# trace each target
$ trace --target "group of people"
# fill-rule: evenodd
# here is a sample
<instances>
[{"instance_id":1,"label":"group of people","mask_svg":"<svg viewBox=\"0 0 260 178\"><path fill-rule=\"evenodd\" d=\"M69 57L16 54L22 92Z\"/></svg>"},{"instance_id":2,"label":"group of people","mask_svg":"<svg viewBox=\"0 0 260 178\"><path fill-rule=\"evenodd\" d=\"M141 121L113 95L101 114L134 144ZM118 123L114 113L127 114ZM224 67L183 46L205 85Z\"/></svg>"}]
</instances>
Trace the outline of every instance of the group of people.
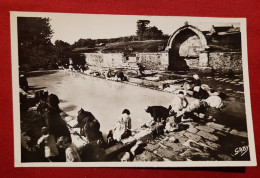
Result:
<instances>
[{"instance_id":1,"label":"group of people","mask_svg":"<svg viewBox=\"0 0 260 178\"><path fill-rule=\"evenodd\" d=\"M89 69L88 65L87 64L83 65L75 65L69 64L71 65L67 65L63 66L63 69L67 69L71 71L79 72L84 73L88 75L95 76L99 76L106 77L104 78L108 80L119 81L127 81L127 77L126 77L121 69L117 69L113 70L110 68L109 67L108 71L98 71Z\"/></svg>"},{"instance_id":2,"label":"group of people","mask_svg":"<svg viewBox=\"0 0 260 178\"><path fill-rule=\"evenodd\" d=\"M33 98L35 107L26 107L28 108L22 112L24 112L34 109L38 114L38 120L44 121L41 128L41 136L39 136L37 140L36 145L29 145L36 148L36 151L43 151L44 153L45 161L54 162L77 162L89 160L96 161L98 160L97 155L99 153L93 153L99 149L105 148L118 142L122 139L126 138L131 135L131 128L132 128L130 115L130 111L127 109L124 110L108 135L107 142L104 141L102 133L99 129L100 129L100 125L97 119L93 116L91 112L85 111L82 108L78 113L77 119L78 123L75 127L80 127L80 136L85 138L92 147L81 148L83 150L79 150L72 141L71 134L66 122L61 118L61 111L59 107L59 98L54 94L49 94L47 90L40 90L35 93ZM24 132L21 136L25 138L28 137ZM23 95L28 95L28 97L32 97L27 93L23 91ZM22 143L22 146L27 147L26 144L28 143ZM27 150L32 151L32 148Z\"/></svg>"},{"instance_id":3,"label":"group of people","mask_svg":"<svg viewBox=\"0 0 260 178\"><path fill-rule=\"evenodd\" d=\"M87 62L85 65L73 65L73 63L69 64L66 64L61 68L66 69L67 69L71 71L81 72L89 75L96 76L102 76L106 78L107 80L120 81L126 81L128 80L121 69L117 69L113 70L111 68L107 69L109 70L104 72L102 71L100 72L89 69ZM142 63L137 63L138 68L137 71L138 76L143 77L145 76L144 70L145 72L146 67L141 64Z\"/></svg>"},{"instance_id":4,"label":"group of people","mask_svg":"<svg viewBox=\"0 0 260 178\"><path fill-rule=\"evenodd\" d=\"M194 93L194 98L197 98L189 103L188 98L187 100L185 91L179 91L177 95L174 96L168 108L161 106L149 106L145 111L151 114L152 119L151 122L144 125L145 127L149 127L154 133L156 135L163 133L165 131L169 132L176 131L180 130L180 123L188 119L192 119L198 122L198 119L203 120L205 116L205 112L208 107L211 107L219 109L223 106L223 102L221 98L217 92L212 92L212 90L207 90L203 89L203 84L202 86L198 75L194 75L194 80L190 84L190 90L196 90ZM127 137L131 136L131 124L130 111L126 108L122 113L119 118L114 125L112 130L108 133L108 142L114 143L114 141L119 141Z\"/></svg>"},{"instance_id":5,"label":"group of people","mask_svg":"<svg viewBox=\"0 0 260 178\"><path fill-rule=\"evenodd\" d=\"M113 70L109 68L109 69L108 71L104 73L104 75L107 80L122 81L127 81L127 77L124 75L123 71L119 69L117 70Z\"/></svg>"},{"instance_id":6,"label":"group of people","mask_svg":"<svg viewBox=\"0 0 260 178\"><path fill-rule=\"evenodd\" d=\"M200 100L201 101L205 102L208 106L213 107L218 109L223 107L223 102L221 101L227 97L224 93L215 91L215 90L211 88L207 85L205 84L201 84L201 82L199 77L196 73L194 76L193 74L194 81L193 79L194 86L187 90L192 90L193 88L193 97Z\"/></svg>"},{"instance_id":7,"label":"group of people","mask_svg":"<svg viewBox=\"0 0 260 178\"><path fill-rule=\"evenodd\" d=\"M88 65L71 65L73 64L69 65L70 66L67 65L63 66L63 69L67 69L73 71L80 72L84 72L88 70Z\"/></svg>"},{"instance_id":8,"label":"group of people","mask_svg":"<svg viewBox=\"0 0 260 178\"><path fill-rule=\"evenodd\" d=\"M37 127L41 127L41 135L36 144L32 143L26 143L33 140L27 138L32 137L37 138L37 133L32 133L29 137L26 132L21 134L22 146L22 150L38 152L44 151L45 161L58 162L62 162L66 161L68 162L81 160L76 147L72 142L71 135L66 123L60 116L61 111L59 107L59 98L54 94L49 94L47 90L40 90L34 93L35 94L30 94L21 89L19 94L23 96L20 101L20 107L24 109L21 112L21 120L22 124L29 122L23 119L23 116L32 111L37 118L34 122L37 123ZM21 131L24 132L24 130Z\"/></svg>"},{"instance_id":9,"label":"group of people","mask_svg":"<svg viewBox=\"0 0 260 178\"><path fill-rule=\"evenodd\" d=\"M38 148L39 147L43 146L44 148L44 154L46 159L50 162L58 162L62 161L71 162L80 162L81 160L77 148L71 141L70 137L66 136L61 136L57 138L56 138L50 133L48 128L43 126L41 131L42 135L38 140L37 143ZM65 150L65 155L64 153Z\"/></svg>"},{"instance_id":10,"label":"group of people","mask_svg":"<svg viewBox=\"0 0 260 178\"><path fill-rule=\"evenodd\" d=\"M193 80L188 83L188 88L186 85L186 90L181 90L175 95L170 103L168 108L161 106L149 106L145 111L151 114L152 120L150 123L144 125L145 127L149 127L157 134L163 133L165 131L176 131L180 129L180 123L188 119L192 119L196 121L204 119L206 109L210 107L220 109L223 105L223 101L220 95L220 93L216 92L212 89L210 89L204 85L202 85L199 77L196 73L193 77ZM131 135L131 125L130 110L125 109L122 114L114 125L112 130L108 133L108 141L113 142L114 140L118 141ZM189 102L189 101L186 97L188 91L193 91L193 97L197 99L194 100Z\"/></svg>"},{"instance_id":11,"label":"group of people","mask_svg":"<svg viewBox=\"0 0 260 178\"><path fill-rule=\"evenodd\" d=\"M61 111L59 107L59 99L56 95L52 94L51 94L47 96L47 102L45 99L40 97L40 101L37 106L37 110L42 116L45 119L46 123L46 127L42 127L42 136L38 141L38 145L43 145L45 150L45 157L50 161L57 161L76 162L81 161L79 154L78 154L76 146L72 143L70 131L69 130L66 123L61 117L60 113ZM57 149L58 147L58 151L57 153Z\"/></svg>"},{"instance_id":12,"label":"group of people","mask_svg":"<svg viewBox=\"0 0 260 178\"><path fill-rule=\"evenodd\" d=\"M174 122L170 123L171 122L168 123L167 128L169 130L174 130L175 128L179 129L179 123L183 120L190 118L203 119L205 116L205 112L208 107L219 109L223 107L223 100L220 94L224 95L224 94L217 92L213 89L210 89L207 85L203 84L201 84L201 80L197 74L195 74L190 82L184 83L184 90L178 92L178 93L173 99L171 102L172 109L170 111L170 115L174 115ZM188 101L185 95L185 92L187 96L189 93L193 93L190 96L196 99L191 102ZM170 126L174 125L174 127Z\"/></svg>"},{"instance_id":13,"label":"group of people","mask_svg":"<svg viewBox=\"0 0 260 178\"><path fill-rule=\"evenodd\" d=\"M61 111L59 107L59 98L53 94L49 94L47 90L40 90L35 93L34 100L37 108L36 110L40 117L44 119L44 124L41 130L41 135L37 142L37 147L44 148L45 157L47 161L58 161L77 162L82 160L77 148L72 142L71 135L66 123L60 116ZM201 113L203 113L204 109L208 106L219 108L223 105L222 99L218 96L217 92L210 90L204 90L198 75L194 75L193 80L185 90L193 91L193 97L198 99L190 103L185 95L185 91L179 91L177 95L172 100L168 109L161 106L148 107L146 112L150 113L154 120L148 126L158 133L163 133L159 130L173 131L179 129L179 125L183 119L190 118L195 112L199 118ZM81 109L78 114L78 127L80 127L80 135L86 137L90 143L94 142L99 146L106 144L106 145L112 145L132 135L131 128L132 130L132 121L130 116L130 112L128 109L124 109L122 113L114 124L112 129L109 132L107 136L107 143L105 143L101 132L99 131L100 125L96 118L89 112ZM22 95L26 95L26 91L21 90ZM21 87L24 86L25 82L21 82ZM23 104L24 100L20 100L22 106ZM172 116L173 120L169 120Z\"/></svg>"}]
</instances>

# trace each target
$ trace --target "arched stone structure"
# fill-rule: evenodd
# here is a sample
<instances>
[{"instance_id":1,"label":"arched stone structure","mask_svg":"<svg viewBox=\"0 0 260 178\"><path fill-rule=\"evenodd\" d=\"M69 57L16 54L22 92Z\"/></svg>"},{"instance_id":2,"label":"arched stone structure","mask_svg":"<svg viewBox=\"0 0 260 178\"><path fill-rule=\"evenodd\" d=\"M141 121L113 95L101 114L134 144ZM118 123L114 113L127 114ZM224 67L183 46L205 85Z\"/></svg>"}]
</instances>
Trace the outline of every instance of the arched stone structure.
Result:
<instances>
[{"instance_id":1,"label":"arched stone structure","mask_svg":"<svg viewBox=\"0 0 260 178\"><path fill-rule=\"evenodd\" d=\"M198 64L198 67L208 67L208 55L206 51L209 47L208 47L206 38L202 32L196 27L186 24L182 27L181 27L174 32L169 39L167 45L166 49L169 53L169 63L168 70L188 70L189 68L186 61L180 54L180 49L181 45L185 43L187 44L191 42L196 43L195 47L193 46L195 52L193 53L193 57L199 59L197 60ZM190 57L188 55L188 53L186 57ZM198 38L194 38L194 36L196 37ZM186 41L191 41L189 42Z\"/></svg>"}]
</instances>

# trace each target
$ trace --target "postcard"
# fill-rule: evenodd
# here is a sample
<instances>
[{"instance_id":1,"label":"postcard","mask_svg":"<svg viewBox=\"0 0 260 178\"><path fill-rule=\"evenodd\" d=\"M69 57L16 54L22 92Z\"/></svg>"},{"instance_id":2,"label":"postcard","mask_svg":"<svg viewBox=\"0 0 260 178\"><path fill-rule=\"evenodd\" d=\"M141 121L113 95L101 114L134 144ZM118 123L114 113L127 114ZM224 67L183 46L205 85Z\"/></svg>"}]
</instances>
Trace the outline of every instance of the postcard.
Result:
<instances>
[{"instance_id":1,"label":"postcard","mask_svg":"<svg viewBox=\"0 0 260 178\"><path fill-rule=\"evenodd\" d=\"M14 167L193 167L256 166L256 160L250 97L248 70L246 18L220 18L198 17L119 15L26 12L10 12L11 26L12 77L13 95L14 147Z\"/></svg>"}]
</instances>

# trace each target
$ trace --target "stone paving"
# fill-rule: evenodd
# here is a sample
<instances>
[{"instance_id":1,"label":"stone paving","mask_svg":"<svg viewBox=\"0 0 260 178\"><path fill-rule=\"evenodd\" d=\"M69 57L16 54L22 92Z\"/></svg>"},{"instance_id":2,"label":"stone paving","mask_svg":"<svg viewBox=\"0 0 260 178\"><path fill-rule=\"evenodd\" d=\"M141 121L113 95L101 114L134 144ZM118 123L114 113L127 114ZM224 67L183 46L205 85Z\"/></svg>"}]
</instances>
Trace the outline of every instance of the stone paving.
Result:
<instances>
[{"instance_id":1,"label":"stone paving","mask_svg":"<svg viewBox=\"0 0 260 178\"><path fill-rule=\"evenodd\" d=\"M182 124L188 126L188 129L183 130L174 132L166 133L155 138L150 140L146 140L146 145L143 152L135 156L134 161L161 161L165 160L176 161L226 161L244 159L249 159L248 157L240 158L236 157L236 155L232 154L237 146L241 146L246 145L247 132L240 132L236 130L231 130L223 125L217 124L213 122L209 122L204 125L198 125L194 122L185 122ZM230 143L230 137L232 140L236 140L240 143ZM230 150L226 150L227 147L232 149Z\"/></svg>"},{"instance_id":2,"label":"stone paving","mask_svg":"<svg viewBox=\"0 0 260 178\"><path fill-rule=\"evenodd\" d=\"M247 133L228 128L224 126L210 121L203 125L203 124L191 121L188 122L183 122L180 127L180 130L163 134L155 137L153 133L149 128L139 128L133 131L133 136L132 136L113 146L106 149L102 158L103 161L112 161L110 160L118 161L117 156L122 152L131 152L138 140L145 144L140 149L138 152L134 152L131 154L135 157L131 161L218 161L241 160L248 160L250 156L236 157L234 150L238 147L247 146ZM78 131L69 126L72 136L73 141L79 150L87 144L86 140L78 135ZM69 125L75 124L70 116L66 116L65 119Z\"/></svg>"}]
</instances>

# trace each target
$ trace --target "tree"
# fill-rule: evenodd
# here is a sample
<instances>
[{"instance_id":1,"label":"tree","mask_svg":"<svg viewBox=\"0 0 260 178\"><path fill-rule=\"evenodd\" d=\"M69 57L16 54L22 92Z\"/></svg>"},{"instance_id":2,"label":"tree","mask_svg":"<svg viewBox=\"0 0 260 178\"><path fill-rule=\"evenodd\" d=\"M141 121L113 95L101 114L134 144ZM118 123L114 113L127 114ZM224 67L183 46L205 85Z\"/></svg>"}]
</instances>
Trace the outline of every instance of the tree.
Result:
<instances>
[{"instance_id":1,"label":"tree","mask_svg":"<svg viewBox=\"0 0 260 178\"><path fill-rule=\"evenodd\" d=\"M51 63L55 63L56 61L55 50L53 45L50 40L52 36L53 32L50 25L50 18L28 17L17 17L18 27L18 46L19 64L21 68L27 67L32 70L36 70L40 67L47 67Z\"/></svg>"},{"instance_id":2,"label":"tree","mask_svg":"<svg viewBox=\"0 0 260 178\"><path fill-rule=\"evenodd\" d=\"M137 23L137 29L136 33L138 37L139 41L143 40L143 35L147 28L147 25L151 22L148 20L138 20Z\"/></svg>"},{"instance_id":3,"label":"tree","mask_svg":"<svg viewBox=\"0 0 260 178\"><path fill-rule=\"evenodd\" d=\"M143 34L143 38L147 40L148 39L161 39L163 35L163 32L156 27L154 25L153 27L149 27L145 30Z\"/></svg>"},{"instance_id":4,"label":"tree","mask_svg":"<svg viewBox=\"0 0 260 178\"><path fill-rule=\"evenodd\" d=\"M95 47L96 41L97 40L87 39L80 39L72 45L74 48L83 48L84 47L91 48Z\"/></svg>"},{"instance_id":5,"label":"tree","mask_svg":"<svg viewBox=\"0 0 260 178\"><path fill-rule=\"evenodd\" d=\"M73 65L83 65L84 66L86 64L85 55L80 53L73 52L69 54L69 58L71 58L73 62Z\"/></svg>"},{"instance_id":6,"label":"tree","mask_svg":"<svg viewBox=\"0 0 260 178\"><path fill-rule=\"evenodd\" d=\"M85 65L85 63L86 63L84 54L79 54L81 53L75 52L73 51L74 47L68 43L61 40L56 40L55 43L55 47L57 54L57 56L59 60L59 64L65 65L65 64L69 65L69 59L71 58L73 62L74 65ZM80 39L79 41L85 41L81 39Z\"/></svg>"},{"instance_id":7,"label":"tree","mask_svg":"<svg viewBox=\"0 0 260 178\"><path fill-rule=\"evenodd\" d=\"M63 65L67 63L68 65L69 55L71 52L71 45L68 43L61 40L56 40L55 43L55 47L57 55L57 57L59 61L59 63L63 64Z\"/></svg>"}]
</instances>

